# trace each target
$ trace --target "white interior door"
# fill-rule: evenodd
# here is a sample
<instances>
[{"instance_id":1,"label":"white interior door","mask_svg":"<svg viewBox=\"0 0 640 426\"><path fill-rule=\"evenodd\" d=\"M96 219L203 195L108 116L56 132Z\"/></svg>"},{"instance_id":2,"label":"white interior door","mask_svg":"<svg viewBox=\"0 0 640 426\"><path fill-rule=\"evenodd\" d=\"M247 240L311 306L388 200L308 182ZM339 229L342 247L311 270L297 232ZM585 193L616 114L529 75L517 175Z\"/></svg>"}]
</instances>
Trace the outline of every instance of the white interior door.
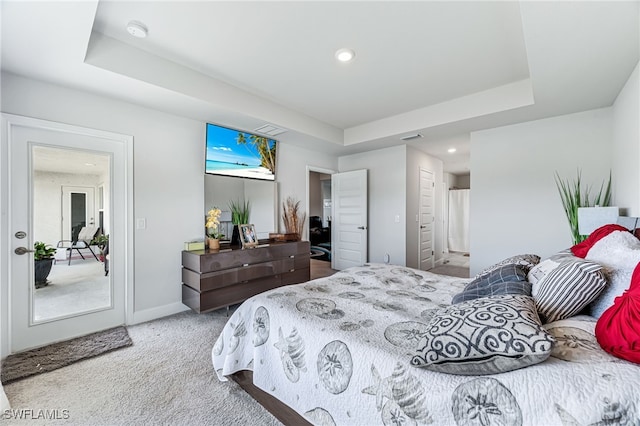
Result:
<instances>
[{"instance_id":1,"label":"white interior door","mask_svg":"<svg viewBox=\"0 0 640 426\"><path fill-rule=\"evenodd\" d=\"M434 233L434 193L435 185L433 173L420 167L419 172L419 269L424 270L428 270L434 268L434 241L433 237Z\"/></svg>"},{"instance_id":2,"label":"white interior door","mask_svg":"<svg viewBox=\"0 0 640 426\"><path fill-rule=\"evenodd\" d=\"M360 266L368 261L368 216L367 169L348 172L332 174L332 204L333 208L332 235L332 269L341 270L353 266Z\"/></svg>"},{"instance_id":3,"label":"white interior door","mask_svg":"<svg viewBox=\"0 0 640 426\"><path fill-rule=\"evenodd\" d=\"M6 125L8 140L9 211L8 232L10 240L8 284L10 297L9 309L10 353L67 339L120 325L125 323L125 300L127 272L125 258L128 234L127 227L127 147L123 136L114 134L114 139L109 139L106 132L97 131L52 123L36 120L21 117L14 123L10 122ZM35 230L42 227L41 220L33 219L47 217L46 212L38 211L42 196L34 190L34 183L37 179L34 166L39 151L55 152L60 157L74 157L88 154L107 158L108 170L106 183L109 193L105 194L110 206L110 264L106 304L97 308L52 317L42 321L36 314L37 290L34 285L34 258L31 252L35 239ZM72 269L76 263L63 262L63 266ZM47 244L55 243L48 237ZM58 233L60 233L60 221L58 221ZM58 201L57 208L59 214L60 205ZM90 262L97 263L93 257ZM36 231L42 235L45 231ZM53 216L54 208L49 216Z\"/></svg>"}]
</instances>

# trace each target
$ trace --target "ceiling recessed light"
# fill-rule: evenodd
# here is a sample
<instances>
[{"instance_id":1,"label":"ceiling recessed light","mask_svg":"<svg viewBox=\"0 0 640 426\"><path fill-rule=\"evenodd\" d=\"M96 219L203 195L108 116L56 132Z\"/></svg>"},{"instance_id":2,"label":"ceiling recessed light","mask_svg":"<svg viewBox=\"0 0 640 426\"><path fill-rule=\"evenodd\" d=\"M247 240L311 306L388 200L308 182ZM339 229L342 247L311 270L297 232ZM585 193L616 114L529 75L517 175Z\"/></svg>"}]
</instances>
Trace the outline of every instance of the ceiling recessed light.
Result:
<instances>
[{"instance_id":1,"label":"ceiling recessed light","mask_svg":"<svg viewBox=\"0 0 640 426\"><path fill-rule=\"evenodd\" d=\"M140 22L136 21L131 21L127 24L126 28L130 35L131 35L138 38L145 38L147 35L148 31L145 25Z\"/></svg>"},{"instance_id":2,"label":"ceiling recessed light","mask_svg":"<svg viewBox=\"0 0 640 426\"><path fill-rule=\"evenodd\" d=\"M449 148L448 151L448 153L454 153L456 152L456 148Z\"/></svg>"},{"instance_id":3,"label":"ceiling recessed light","mask_svg":"<svg viewBox=\"0 0 640 426\"><path fill-rule=\"evenodd\" d=\"M353 60L355 56L355 52L351 49L345 48L343 48L336 51L335 56L338 61L343 62L349 62Z\"/></svg>"}]
</instances>

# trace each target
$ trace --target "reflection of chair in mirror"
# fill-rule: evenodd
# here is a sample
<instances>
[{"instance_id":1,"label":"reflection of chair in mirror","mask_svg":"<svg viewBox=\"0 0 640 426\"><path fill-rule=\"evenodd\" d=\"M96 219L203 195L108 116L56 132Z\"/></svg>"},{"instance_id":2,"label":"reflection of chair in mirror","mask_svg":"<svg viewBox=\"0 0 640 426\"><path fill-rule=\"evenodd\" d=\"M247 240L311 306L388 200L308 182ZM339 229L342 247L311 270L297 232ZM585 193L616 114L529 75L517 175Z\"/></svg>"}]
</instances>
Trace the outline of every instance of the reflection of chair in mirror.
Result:
<instances>
[{"instance_id":1,"label":"reflection of chair in mirror","mask_svg":"<svg viewBox=\"0 0 640 426\"><path fill-rule=\"evenodd\" d=\"M91 247L90 243L95 237L99 228L94 226L85 226L80 229L75 240L61 240L56 244L58 249L64 250L66 256L64 260L68 260L68 264L70 265L73 251L75 249L84 261L85 258L81 250L88 249L96 260L96 261L100 261ZM56 262L60 259L56 258Z\"/></svg>"}]
</instances>

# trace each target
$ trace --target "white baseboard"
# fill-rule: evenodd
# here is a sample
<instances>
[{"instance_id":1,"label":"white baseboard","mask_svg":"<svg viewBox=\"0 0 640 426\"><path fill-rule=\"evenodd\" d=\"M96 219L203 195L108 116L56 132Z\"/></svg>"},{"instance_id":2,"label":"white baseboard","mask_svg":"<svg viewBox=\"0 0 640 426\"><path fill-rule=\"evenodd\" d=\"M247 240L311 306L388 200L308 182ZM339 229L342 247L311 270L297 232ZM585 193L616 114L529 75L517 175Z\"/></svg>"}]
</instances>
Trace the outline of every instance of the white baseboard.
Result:
<instances>
[{"instance_id":1,"label":"white baseboard","mask_svg":"<svg viewBox=\"0 0 640 426\"><path fill-rule=\"evenodd\" d=\"M132 325L141 323L153 320L175 314L189 310L190 308L180 302L176 302L174 303L157 307L134 312L132 321L128 325Z\"/></svg>"}]
</instances>

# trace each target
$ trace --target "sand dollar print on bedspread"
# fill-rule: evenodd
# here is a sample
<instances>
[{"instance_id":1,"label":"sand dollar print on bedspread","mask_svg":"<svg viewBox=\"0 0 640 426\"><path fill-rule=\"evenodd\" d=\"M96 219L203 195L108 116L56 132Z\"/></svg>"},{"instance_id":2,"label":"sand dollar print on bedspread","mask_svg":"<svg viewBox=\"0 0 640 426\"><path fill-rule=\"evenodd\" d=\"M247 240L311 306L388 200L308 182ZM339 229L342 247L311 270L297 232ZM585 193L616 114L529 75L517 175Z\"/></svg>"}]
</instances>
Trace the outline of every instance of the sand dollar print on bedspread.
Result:
<instances>
[{"instance_id":1,"label":"sand dollar print on bedspread","mask_svg":"<svg viewBox=\"0 0 640 426\"><path fill-rule=\"evenodd\" d=\"M326 390L333 394L339 394L345 391L349 385L353 371L353 361L350 351L345 343L338 340L326 344L319 354L317 360L317 371L321 382Z\"/></svg>"},{"instance_id":2,"label":"sand dollar print on bedspread","mask_svg":"<svg viewBox=\"0 0 640 426\"><path fill-rule=\"evenodd\" d=\"M556 342L552 349L551 356L568 362L585 363L615 361L615 358L609 355L601 349L597 342L594 334L580 328L569 326L552 326L546 325L545 327L549 333L555 337Z\"/></svg>"},{"instance_id":3,"label":"sand dollar print on bedspread","mask_svg":"<svg viewBox=\"0 0 640 426\"><path fill-rule=\"evenodd\" d=\"M512 426L522 425L523 420L520 406L511 392L498 380L491 378L479 378L462 384L457 387L452 395L452 410L457 426L474 426L478 425L489 426L507 425Z\"/></svg>"},{"instance_id":4,"label":"sand dollar print on bedspread","mask_svg":"<svg viewBox=\"0 0 640 426\"><path fill-rule=\"evenodd\" d=\"M405 322L395 323L388 326L384 332L385 339L394 346L405 348L413 352L424 335L429 329L427 325L423 323L412 321L407 321Z\"/></svg>"},{"instance_id":5,"label":"sand dollar print on bedspread","mask_svg":"<svg viewBox=\"0 0 640 426\"><path fill-rule=\"evenodd\" d=\"M318 318L330 320L343 318L345 314L342 310L336 308L336 303L332 300L324 298L307 298L297 301L296 308L301 312L312 314L318 317Z\"/></svg>"},{"instance_id":6,"label":"sand dollar print on bedspread","mask_svg":"<svg viewBox=\"0 0 640 426\"><path fill-rule=\"evenodd\" d=\"M254 313L253 320L253 328L254 334L253 339L253 343L255 347L263 345L267 341L269 337L270 331L270 321L269 314L267 310L264 306L259 306Z\"/></svg>"}]
</instances>

